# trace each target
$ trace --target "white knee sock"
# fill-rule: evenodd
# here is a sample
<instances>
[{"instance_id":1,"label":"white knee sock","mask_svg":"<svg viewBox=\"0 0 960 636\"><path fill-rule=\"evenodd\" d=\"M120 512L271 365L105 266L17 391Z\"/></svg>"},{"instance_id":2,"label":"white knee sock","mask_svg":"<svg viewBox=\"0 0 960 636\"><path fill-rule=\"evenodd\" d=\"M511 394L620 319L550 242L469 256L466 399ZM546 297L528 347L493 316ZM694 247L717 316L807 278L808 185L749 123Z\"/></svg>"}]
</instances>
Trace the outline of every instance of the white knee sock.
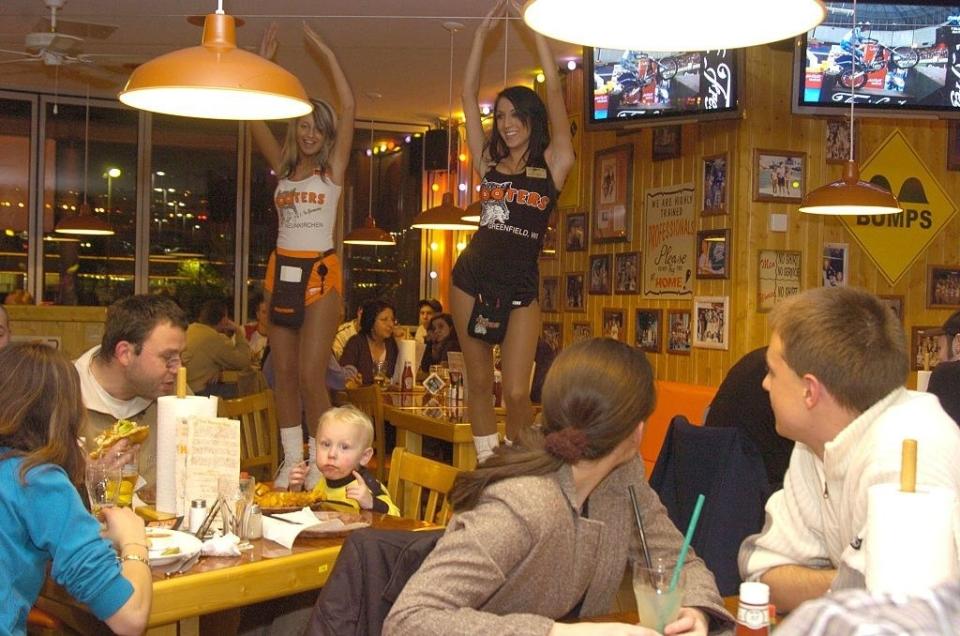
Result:
<instances>
[{"instance_id":1,"label":"white knee sock","mask_svg":"<svg viewBox=\"0 0 960 636\"><path fill-rule=\"evenodd\" d=\"M474 443L477 455L477 460L478 464L482 463L492 455L494 451L499 445L499 438L497 433L481 436L474 436Z\"/></svg>"},{"instance_id":2,"label":"white knee sock","mask_svg":"<svg viewBox=\"0 0 960 636\"><path fill-rule=\"evenodd\" d=\"M308 473L305 480L305 488L308 490L312 490L321 478L321 474L317 465L316 460L317 451L316 448L316 438L312 436L308 438L308 465L309 463Z\"/></svg>"},{"instance_id":3,"label":"white knee sock","mask_svg":"<svg viewBox=\"0 0 960 636\"><path fill-rule=\"evenodd\" d=\"M287 488L289 480L289 471L291 467L303 461L303 445L302 432L300 426L294 426L280 429L281 443L283 450L283 463L282 467L274 481L274 488Z\"/></svg>"}]
</instances>

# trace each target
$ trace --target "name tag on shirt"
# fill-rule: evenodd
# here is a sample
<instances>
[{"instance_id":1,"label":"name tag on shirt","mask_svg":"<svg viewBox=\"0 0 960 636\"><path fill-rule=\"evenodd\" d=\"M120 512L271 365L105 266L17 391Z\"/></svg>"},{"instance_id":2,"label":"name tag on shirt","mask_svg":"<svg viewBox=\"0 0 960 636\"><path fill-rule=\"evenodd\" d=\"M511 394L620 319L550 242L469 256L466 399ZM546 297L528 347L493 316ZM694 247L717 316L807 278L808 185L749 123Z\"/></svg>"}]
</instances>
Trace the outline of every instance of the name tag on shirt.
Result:
<instances>
[{"instance_id":1,"label":"name tag on shirt","mask_svg":"<svg viewBox=\"0 0 960 636\"><path fill-rule=\"evenodd\" d=\"M302 275L302 269L295 267L281 266L280 273L280 281L295 283L300 282Z\"/></svg>"},{"instance_id":2,"label":"name tag on shirt","mask_svg":"<svg viewBox=\"0 0 960 636\"><path fill-rule=\"evenodd\" d=\"M547 178L547 173L545 168L535 167L526 167L526 176L533 178Z\"/></svg>"}]
</instances>

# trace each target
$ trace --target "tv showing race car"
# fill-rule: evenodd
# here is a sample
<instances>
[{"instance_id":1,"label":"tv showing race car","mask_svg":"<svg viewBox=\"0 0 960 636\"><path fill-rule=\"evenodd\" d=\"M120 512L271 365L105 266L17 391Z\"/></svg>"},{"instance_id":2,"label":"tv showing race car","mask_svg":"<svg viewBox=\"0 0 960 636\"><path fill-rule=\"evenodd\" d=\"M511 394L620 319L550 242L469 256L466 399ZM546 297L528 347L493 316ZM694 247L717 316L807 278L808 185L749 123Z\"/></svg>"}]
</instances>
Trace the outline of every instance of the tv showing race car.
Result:
<instances>
[{"instance_id":1,"label":"tv showing race car","mask_svg":"<svg viewBox=\"0 0 960 636\"><path fill-rule=\"evenodd\" d=\"M899 116L960 117L960 4L949 5L932 2L893 2L877 0L858 1L855 17L852 2L826 2L827 16L823 23L798 38L794 66L793 110L798 113L824 113L846 108L854 101L861 115L890 113Z\"/></svg>"},{"instance_id":2,"label":"tv showing race car","mask_svg":"<svg viewBox=\"0 0 960 636\"><path fill-rule=\"evenodd\" d=\"M734 50L682 52L674 51L658 52L585 47L583 55L587 120L587 129L600 129L662 122L666 120L690 120L739 116L741 85L742 51Z\"/></svg>"}]
</instances>

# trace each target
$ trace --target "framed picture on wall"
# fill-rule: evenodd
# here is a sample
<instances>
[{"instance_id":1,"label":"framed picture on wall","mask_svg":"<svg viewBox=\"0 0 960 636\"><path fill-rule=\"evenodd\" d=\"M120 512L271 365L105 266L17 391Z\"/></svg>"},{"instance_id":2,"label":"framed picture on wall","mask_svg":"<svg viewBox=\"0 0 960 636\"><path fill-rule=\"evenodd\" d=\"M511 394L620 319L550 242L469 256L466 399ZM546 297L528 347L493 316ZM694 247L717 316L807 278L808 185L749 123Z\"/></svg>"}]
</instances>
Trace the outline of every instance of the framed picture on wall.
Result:
<instances>
[{"instance_id":1,"label":"framed picture on wall","mask_svg":"<svg viewBox=\"0 0 960 636\"><path fill-rule=\"evenodd\" d=\"M911 332L911 369L916 370L933 369L940 360L940 355L941 331L939 326L913 326Z\"/></svg>"},{"instance_id":2,"label":"framed picture on wall","mask_svg":"<svg viewBox=\"0 0 960 636\"><path fill-rule=\"evenodd\" d=\"M757 311L762 313L772 310L774 306L786 298L799 293L801 289L801 274L802 252L797 250L760 250L758 257L758 288Z\"/></svg>"},{"instance_id":3,"label":"framed picture on wall","mask_svg":"<svg viewBox=\"0 0 960 636\"><path fill-rule=\"evenodd\" d=\"M680 125L666 126L653 128L652 156L652 161L658 161L679 158L681 154L681 143L682 129Z\"/></svg>"},{"instance_id":4,"label":"framed picture on wall","mask_svg":"<svg viewBox=\"0 0 960 636\"><path fill-rule=\"evenodd\" d=\"M543 312L555 312L559 311L559 298L560 280L558 276L545 276L542 281L541 288L540 307Z\"/></svg>"},{"instance_id":5,"label":"framed picture on wall","mask_svg":"<svg viewBox=\"0 0 960 636\"><path fill-rule=\"evenodd\" d=\"M693 307L694 330L692 343L694 347L727 350L729 346L729 297L695 297Z\"/></svg>"},{"instance_id":6,"label":"framed picture on wall","mask_svg":"<svg viewBox=\"0 0 960 636\"><path fill-rule=\"evenodd\" d=\"M850 158L850 122L848 118L835 118L826 121L825 160L827 164L845 164ZM855 124L855 133L857 132Z\"/></svg>"},{"instance_id":7,"label":"framed picture on wall","mask_svg":"<svg viewBox=\"0 0 960 636\"><path fill-rule=\"evenodd\" d=\"M572 343L575 344L592 338L593 336L592 324L588 322L573 322L572 327Z\"/></svg>"},{"instance_id":8,"label":"framed picture on wall","mask_svg":"<svg viewBox=\"0 0 960 636\"><path fill-rule=\"evenodd\" d=\"M595 155L594 162L592 228L594 242L628 241L631 236L632 221L633 173L633 144L626 144L598 151Z\"/></svg>"},{"instance_id":9,"label":"framed picture on wall","mask_svg":"<svg viewBox=\"0 0 960 636\"><path fill-rule=\"evenodd\" d=\"M691 345L691 315L689 311L683 310L668 310L667 314L668 318L667 327L668 336L667 343L667 353L671 354L686 355L690 355Z\"/></svg>"},{"instance_id":10,"label":"framed picture on wall","mask_svg":"<svg viewBox=\"0 0 960 636\"><path fill-rule=\"evenodd\" d=\"M552 351L557 352L562 348L562 324L558 322L543 322L542 327L541 336L545 343L549 346Z\"/></svg>"},{"instance_id":11,"label":"framed picture on wall","mask_svg":"<svg viewBox=\"0 0 960 636\"><path fill-rule=\"evenodd\" d=\"M800 202L805 191L805 176L806 154L801 152L755 149L754 155L753 200L764 202Z\"/></svg>"},{"instance_id":12,"label":"framed picture on wall","mask_svg":"<svg viewBox=\"0 0 960 636\"><path fill-rule=\"evenodd\" d=\"M849 267L848 258L849 246L845 243L825 243L823 247L821 282L823 287L839 287L846 286L849 273Z\"/></svg>"},{"instance_id":13,"label":"framed picture on wall","mask_svg":"<svg viewBox=\"0 0 960 636\"><path fill-rule=\"evenodd\" d=\"M728 210L728 155L725 153L704 157L702 165L702 216L708 216L726 214Z\"/></svg>"},{"instance_id":14,"label":"framed picture on wall","mask_svg":"<svg viewBox=\"0 0 960 636\"><path fill-rule=\"evenodd\" d=\"M879 295L881 302L891 310L901 323L903 322L903 310L904 296L900 295Z\"/></svg>"},{"instance_id":15,"label":"framed picture on wall","mask_svg":"<svg viewBox=\"0 0 960 636\"><path fill-rule=\"evenodd\" d=\"M565 250L568 252L586 251L588 240L587 225L587 214L580 212L566 214L565 225L563 231Z\"/></svg>"},{"instance_id":16,"label":"framed picture on wall","mask_svg":"<svg viewBox=\"0 0 960 636\"><path fill-rule=\"evenodd\" d=\"M941 265L930 265L928 269L927 286L928 284L927 306L931 308L960 308L960 268Z\"/></svg>"},{"instance_id":17,"label":"framed picture on wall","mask_svg":"<svg viewBox=\"0 0 960 636\"><path fill-rule=\"evenodd\" d=\"M647 352L656 353L660 353L662 348L661 341L661 333L662 313L662 309L637 309L635 316L635 346Z\"/></svg>"},{"instance_id":18,"label":"framed picture on wall","mask_svg":"<svg viewBox=\"0 0 960 636\"><path fill-rule=\"evenodd\" d=\"M616 254L614 258L614 291L618 294L634 294L639 292L640 252L627 252Z\"/></svg>"},{"instance_id":19,"label":"framed picture on wall","mask_svg":"<svg viewBox=\"0 0 960 636\"><path fill-rule=\"evenodd\" d=\"M702 230L697 233L697 243L699 247L699 254L697 262L697 279L725 279L729 277L729 249L730 229L714 229L712 230Z\"/></svg>"},{"instance_id":20,"label":"framed picture on wall","mask_svg":"<svg viewBox=\"0 0 960 636\"><path fill-rule=\"evenodd\" d=\"M565 275L564 298L564 309L567 311L585 311L585 303L584 274L580 272L576 273L568 273Z\"/></svg>"},{"instance_id":21,"label":"framed picture on wall","mask_svg":"<svg viewBox=\"0 0 960 636\"><path fill-rule=\"evenodd\" d=\"M590 255L589 286L589 294L596 295L607 295L611 294L612 271L610 254L602 255Z\"/></svg>"},{"instance_id":22,"label":"framed picture on wall","mask_svg":"<svg viewBox=\"0 0 960 636\"><path fill-rule=\"evenodd\" d=\"M616 340L625 341L627 336L626 331L626 325L624 317L624 310L620 309L603 308L602 313L603 336L612 338Z\"/></svg>"}]
</instances>

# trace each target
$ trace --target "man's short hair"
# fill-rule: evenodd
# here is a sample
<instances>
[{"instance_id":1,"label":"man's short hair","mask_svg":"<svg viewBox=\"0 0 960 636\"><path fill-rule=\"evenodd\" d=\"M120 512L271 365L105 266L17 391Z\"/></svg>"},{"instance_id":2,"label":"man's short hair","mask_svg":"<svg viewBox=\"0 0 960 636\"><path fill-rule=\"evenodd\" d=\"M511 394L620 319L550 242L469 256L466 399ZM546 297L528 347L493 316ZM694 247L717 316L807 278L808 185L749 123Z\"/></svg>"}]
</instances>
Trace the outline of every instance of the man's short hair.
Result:
<instances>
[{"instance_id":1,"label":"man's short hair","mask_svg":"<svg viewBox=\"0 0 960 636\"><path fill-rule=\"evenodd\" d=\"M204 302L199 309L197 322L213 327L219 324L227 315L227 307L225 302L219 299L212 299Z\"/></svg>"},{"instance_id":2,"label":"man's short hair","mask_svg":"<svg viewBox=\"0 0 960 636\"><path fill-rule=\"evenodd\" d=\"M960 311L957 311L950 316L940 328L925 330L924 335L943 335L947 336L948 342L953 340L960 332Z\"/></svg>"},{"instance_id":3,"label":"man's short hair","mask_svg":"<svg viewBox=\"0 0 960 636\"><path fill-rule=\"evenodd\" d=\"M874 295L863 290L847 287L811 289L789 298L777 305L771 315L771 328L781 339L785 362L798 375L812 374L821 382L840 405L862 413L888 394L904 384L909 371L909 363L903 327L893 313Z\"/></svg>"},{"instance_id":4,"label":"man's short hair","mask_svg":"<svg viewBox=\"0 0 960 636\"><path fill-rule=\"evenodd\" d=\"M108 308L99 357L106 362L112 360L118 343L126 341L134 345L134 352L139 355L145 341L156 326L162 323L169 323L186 331L187 322L184 312L173 300L162 296L150 295L135 295L116 301Z\"/></svg>"},{"instance_id":5,"label":"man's short hair","mask_svg":"<svg viewBox=\"0 0 960 636\"><path fill-rule=\"evenodd\" d=\"M428 306L436 313L442 313L443 309L442 304L438 300L430 298L431 299L421 299L418 303L418 312L423 306Z\"/></svg>"},{"instance_id":6,"label":"man's short hair","mask_svg":"<svg viewBox=\"0 0 960 636\"><path fill-rule=\"evenodd\" d=\"M352 405L348 405L340 407L334 407L329 409L323 413L319 420L318 427L318 434L325 424L331 422L340 422L349 425L356 431L359 436L363 450L372 447L374 436L374 428L371 420L367 415Z\"/></svg>"}]
</instances>

